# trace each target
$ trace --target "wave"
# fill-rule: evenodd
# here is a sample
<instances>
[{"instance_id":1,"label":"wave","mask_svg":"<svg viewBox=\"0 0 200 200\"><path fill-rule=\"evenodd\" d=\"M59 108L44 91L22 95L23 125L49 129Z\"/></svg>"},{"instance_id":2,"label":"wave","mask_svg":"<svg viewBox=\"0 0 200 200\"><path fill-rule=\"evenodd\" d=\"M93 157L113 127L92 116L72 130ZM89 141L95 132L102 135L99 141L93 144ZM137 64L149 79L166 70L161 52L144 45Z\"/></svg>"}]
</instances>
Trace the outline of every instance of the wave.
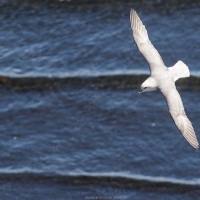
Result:
<instances>
[{"instance_id":1,"label":"wave","mask_svg":"<svg viewBox=\"0 0 200 200\"><path fill-rule=\"evenodd\" d=\"M160 177L141 175L125 173L109 172L101 173L73 172L66 174L62 173L58 174L52 173L45 173L41 171L37 171L25 170L1 170L0 175L0 181L8 182L9 181L19 181L32 182L43 181L56 183L71 184L87 184L106 185L118 187L139 187L144 189L147 188L157 189L161 188L176 189L174 190L184 189L184 191L191 191L191 189L200 189L200 179L194 179L190 180L173 178L165 177Z\"/></svg>"},{"instance_id":2,"label":"wave","mask_svg":"<svg viewBox=\"0 0 200 200\"><path fill-rule=\"evenodd\" d=\"M138 0L134 0L134 4L132 0L126 0L126 3L122 0L84 0L86 1L78 0L47 0L43 1L39 0L30 1L24 0L4 0L0 2L0 8L3 14L4 13L13 12L13 9L22 9L31 8L36 9L40 8L61 9L74 10L79 9L79 11L81 10L85 12L85 7L83 6L92 6L92 8L102 5L109 5L107 4L114 5L122 5L124 6L125 4L131 7L134 5L134 7L139 7L144 8L151 11L152 9L157 12L160 13L165 13L167 14L176 10L194 8L199 8L200 6L199 2L195 0L181 0L171 1L170 4L166 1L151 0L145 1Z\"/></svg>"},{"instance_id":3,"label":"wave","mask_svg":"<svg viewBox=\"0 0 200 200\"><path fill-rule=\"evenodd\" d=\"M84 0L86 1L78 0L46 0L43 2L39 0L32 1L22 0L13 1L11 0L4 0L0 2L0 3L4 5L7 4L13 4L15 5L20 3L23 5L25 4L26 6L30 4L34 4L35 6L36 2L38 5L39 3L43 5L46 4L46 5L59 4L78 4L76 5L85 4L97 4L102 3L100 4L115 3L124 3L124 1L122 0ZM199 6L199 3L195 0L189 0L191 1L183 0L179 0L171 2L170 5L166 2L161 2L157 0L150 0L146 1L134 0L134 4L139 4L143 5L145 4L149 6L150 5L166 5L173 7L176 5L180 7L190 6L194 6L195 5ZM126 3L133 3L133 1L131 0L126 0Z\"/></svg>"},{"instance_id":4,"label":"wave","mask_svg":"<svg viewBox=\"0 0 200 200\"><path fill-rule=\"evenodd\" d=\"M77 76L55 77L38 76L30 77L26 76L16 77L4 76L0 76L0 84L1 88L19 90L41 90L56 89L69 87L74 88L78 88L78 87L82 88L86 87L87 88L98 88L102 89L106 88L119 89L131 89L140 87L141 83L149 76L146 74L108 74L101 75L87 76ZM189 78L181 79L176 82L176 84L179 89L198 90L200 89L200 76L192 76Z\"/></svg>"},{"instance_id":5,"label":"wave","mask_svg":"<svg viewBox=\"0 0 200 200\"><path fill-rule=\"evenodd\" d=\"M84 183L86 179L88 182L99 183L108 183L112 185L125 186L140 186L145 188L146 187L155 187L160 188L158 187L177 188L184 188L189 190L193 188L200 188L200 179L187 180L174 178L160 177L141 175L136 174L120 173L112 172L111 174L110 172L106 173L87 173L83 172L85 173L71 173L70 176L71 178L84 181Z\"/></svg>"}]
</instances>

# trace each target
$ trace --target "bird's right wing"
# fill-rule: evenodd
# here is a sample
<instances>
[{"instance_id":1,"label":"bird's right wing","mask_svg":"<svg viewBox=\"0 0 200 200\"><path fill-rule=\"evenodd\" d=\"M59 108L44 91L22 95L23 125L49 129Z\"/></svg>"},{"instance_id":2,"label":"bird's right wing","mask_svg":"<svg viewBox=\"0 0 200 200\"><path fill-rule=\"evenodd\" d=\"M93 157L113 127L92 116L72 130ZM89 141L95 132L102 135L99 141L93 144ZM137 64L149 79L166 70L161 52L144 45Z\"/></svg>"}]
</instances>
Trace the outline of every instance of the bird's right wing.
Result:
<instances>
[{"instance_id":1,"label":"bird's right wing","mask_svg":"<svg viewBox=\"0 0 200 200\"><path fill-rule=\"evenodd\" d=\"M172 89L167 91L163 93L166 98L166 102L167 101L170 113L177 127L181 132L187 141L195 148L199 148L199 144L193 128L192 124L188 118L187 118L181 98L176 88L174 88Z\"/></svg>"},{"instance_id":2,"label":"bird's right wing","mask_svg":"<svg viewBox=\"0 0 200 200\"><path fill-rule=\"evenodd\" d=\"M131 27L133 32L133 36L139 50L143 55L149 64L151 71L158 67L162 68L165 67L165 66L162 59L160 55L153 45L149 39L147 31L145 27L134 9L131 9L130 16Z\"/></svg>"}]
</instances>

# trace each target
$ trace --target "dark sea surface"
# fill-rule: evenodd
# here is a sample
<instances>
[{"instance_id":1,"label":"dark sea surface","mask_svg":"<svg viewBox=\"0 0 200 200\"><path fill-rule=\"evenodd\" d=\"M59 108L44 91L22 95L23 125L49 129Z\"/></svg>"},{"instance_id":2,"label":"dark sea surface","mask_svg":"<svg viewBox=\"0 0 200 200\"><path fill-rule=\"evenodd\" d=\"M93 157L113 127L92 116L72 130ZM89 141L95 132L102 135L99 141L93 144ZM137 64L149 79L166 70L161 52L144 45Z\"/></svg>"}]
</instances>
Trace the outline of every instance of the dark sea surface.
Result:
<instances>
[{"instance_id":1,"label":"dark sea surface","mask_svg":"<svg viewBox=\"0 0 200 200\"><path fill-rule=\"evenodd\" d=\"M59 1L46 1L42 2L36 1L0 1L0 97L0 200L55 200L114 199L143 200L151 199L176 200L200 199L200 152L192 148L179 132L171 118L164 98L159 91L140 95L137 92L141 84L147 77L149 73L148 65L139 52L133 40L129 19L130 8L135 8L146 26L151 40L162 56L166 66L172 66L180 59L189 66L192 76L186 80L178 81L178 86L188 116L192 122L198 138L200 139L200 68L199 63L200 47L200 6L194 2L190 4L184 3L167 5L149 2L107 3L70 3Z\"/></svg>"}]
</instances>

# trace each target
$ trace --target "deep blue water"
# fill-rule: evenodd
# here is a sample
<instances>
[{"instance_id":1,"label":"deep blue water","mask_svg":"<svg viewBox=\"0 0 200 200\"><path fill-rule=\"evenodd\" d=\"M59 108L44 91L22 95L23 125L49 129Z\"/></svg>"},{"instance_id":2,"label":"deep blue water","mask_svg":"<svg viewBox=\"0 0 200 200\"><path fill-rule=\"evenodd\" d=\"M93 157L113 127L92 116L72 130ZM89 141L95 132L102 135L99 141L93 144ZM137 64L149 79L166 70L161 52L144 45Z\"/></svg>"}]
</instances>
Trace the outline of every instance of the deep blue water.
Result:
<instances>
[{"instance_id":1,"label":"deep blue water","mask_svg":"<svg viewBox=\"0 0 200 200\"><path fill-rule=\"evenodd\" d=\"M194 150L180 134L170 116L165 100L161 93L156 92L139 95L135 84L132 88L124 86L127 75L132 75L133 79L149 73L147 64L135 46L130 28L129 18L130 4L92 4L62 7L58 3L57 7L34 6L28 3L17 7L0 7L0 76L0 92L1 96L0 105L0 199L17 199L84 199L102 196L112 197L117 196L121 199L197 199L200 192L200 160L199 151ZM179 60L184 61L190 68L192 75L198 76L200 71L198 66L200 50L199 25L200 9L196 8L182 9L163 14L154 10L138 7L138 13L146 26L151 40L161 54L167 66L172 66ZM198 138L200 127L199 121L200 105L199 87L196 82L190 81L191 87L180 91L185 107L186 113L192 122ZM87 87L78 79L75 86L69 84L65 86L66 81L70 82L70 77L93 77L93 81ZM101 87L102 82L97 81L99 76L111 77L109 85L115 84L120 87ZM11 84L7 80L13 80L17 76L19 82ZM116 75L122 75L122 82L116 79ZM44 81L40 83L39 77L43 77ZM57 77L54 84L52 77Z\"/></svg>"}]
</instances>

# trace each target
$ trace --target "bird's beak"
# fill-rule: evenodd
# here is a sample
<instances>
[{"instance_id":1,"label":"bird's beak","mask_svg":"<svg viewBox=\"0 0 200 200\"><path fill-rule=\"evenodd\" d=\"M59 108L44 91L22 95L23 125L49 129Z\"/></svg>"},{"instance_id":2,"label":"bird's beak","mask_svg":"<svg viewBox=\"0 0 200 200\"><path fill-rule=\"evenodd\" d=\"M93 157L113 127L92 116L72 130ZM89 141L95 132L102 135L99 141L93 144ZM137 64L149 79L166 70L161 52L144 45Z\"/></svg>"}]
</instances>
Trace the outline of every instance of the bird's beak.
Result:
<instances>
[{"instance_id":1,"label":"bird's beak","mask_svg":"<svg viewBox=\"0 0 200 200\"><path fill-rule=\"evenodd\" d=\"M139 94L143 93L143 90L139 90L138 93Z\"/></svg>"}]
</instances>

